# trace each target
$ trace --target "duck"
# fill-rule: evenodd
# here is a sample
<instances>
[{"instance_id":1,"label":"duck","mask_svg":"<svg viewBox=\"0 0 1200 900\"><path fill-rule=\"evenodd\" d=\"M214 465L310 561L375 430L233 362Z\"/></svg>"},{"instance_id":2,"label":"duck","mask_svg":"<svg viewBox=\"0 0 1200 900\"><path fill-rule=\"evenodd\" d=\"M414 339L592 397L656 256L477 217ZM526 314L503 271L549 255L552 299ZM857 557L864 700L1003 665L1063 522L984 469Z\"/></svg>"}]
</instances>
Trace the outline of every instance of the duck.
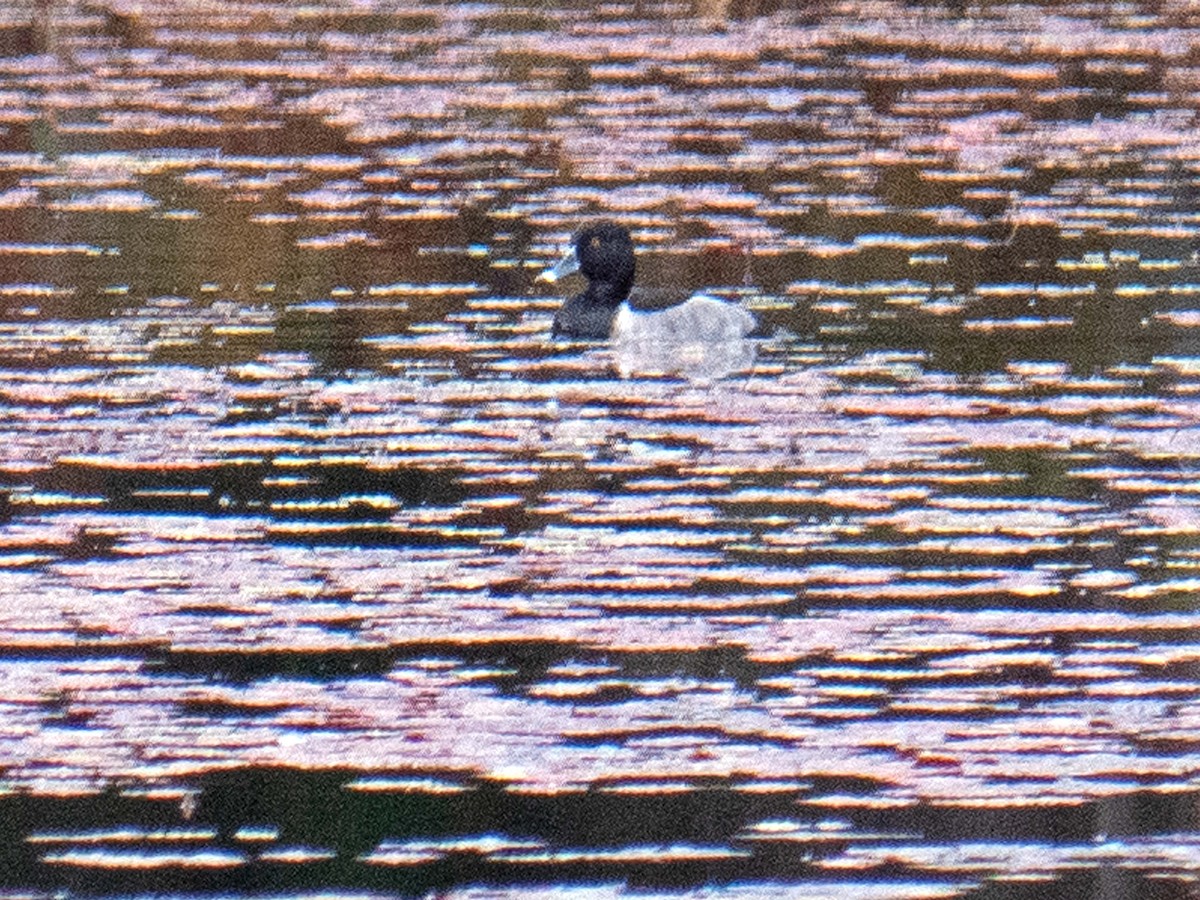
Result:
<instances>
[{"instance_id":1,"label":"duck","mask_svg":"<svg viewBox=\"0 0 1200 900\"><path fill-rule=\"evenodd\" d=\"M623 377L638 372L659 372L696 377L721 377L754 364L755 343L747 338L756 327L755 317L744 308L701 292L690 295L635 286L635 248L630 230L615 221L603 220L578 230L563 257L537 279L552 284L578 272L588 280L584 291L566 300L553 317L552 336L585 339L611 339L618 367Z\"/></svg>"}]
</instances>

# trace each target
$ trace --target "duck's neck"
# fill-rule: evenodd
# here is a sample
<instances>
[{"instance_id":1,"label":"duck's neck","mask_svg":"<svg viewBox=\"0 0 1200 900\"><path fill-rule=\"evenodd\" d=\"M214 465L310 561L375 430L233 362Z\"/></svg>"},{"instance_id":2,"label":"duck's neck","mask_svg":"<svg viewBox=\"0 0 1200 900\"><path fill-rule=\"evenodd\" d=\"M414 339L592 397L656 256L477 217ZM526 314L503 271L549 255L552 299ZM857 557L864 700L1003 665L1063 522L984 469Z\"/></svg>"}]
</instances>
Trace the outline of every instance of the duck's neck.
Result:
<instances>
[{"instance_id":1,"label":"duck's neck","mask_svg":"<svg viewBox=\"0 0 1200 900\"><path fill-rule=\"evenodd\" d=\"M589 302L615 310L628 296L632 288L633 279L631 278L614 281L593 281L589 283L586 293Z\"/></svg>"}]
</instances>

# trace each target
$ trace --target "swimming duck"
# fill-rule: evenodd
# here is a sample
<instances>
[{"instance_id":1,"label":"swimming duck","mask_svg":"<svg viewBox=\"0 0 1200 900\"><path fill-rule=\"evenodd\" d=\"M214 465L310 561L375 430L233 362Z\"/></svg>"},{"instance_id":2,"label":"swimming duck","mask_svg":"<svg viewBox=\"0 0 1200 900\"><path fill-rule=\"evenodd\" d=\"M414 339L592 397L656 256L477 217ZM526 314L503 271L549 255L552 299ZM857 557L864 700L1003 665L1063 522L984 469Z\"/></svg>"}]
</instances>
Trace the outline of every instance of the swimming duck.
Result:
<instances>
[{"instance_id":1,"label":"swimming duck","mask_svg":"<svg viewBox=\"0 0 1200 900\"><path fill-rule=\"evenodd\" d=\"M553 335L583 338L611 337L622 376L637 371L677 372L694 377L720 377L753 364L754 344L746 338L756 325L753 315L741 307L699 292L690 296L634 287L635 261L633 240L628 229L612 221L601 221L577 232L565 256L552 268L542 273L538 280L553 283L578 271L589 281L583 292L567 300L554 316Z\"/></svg>"}]
</instances>

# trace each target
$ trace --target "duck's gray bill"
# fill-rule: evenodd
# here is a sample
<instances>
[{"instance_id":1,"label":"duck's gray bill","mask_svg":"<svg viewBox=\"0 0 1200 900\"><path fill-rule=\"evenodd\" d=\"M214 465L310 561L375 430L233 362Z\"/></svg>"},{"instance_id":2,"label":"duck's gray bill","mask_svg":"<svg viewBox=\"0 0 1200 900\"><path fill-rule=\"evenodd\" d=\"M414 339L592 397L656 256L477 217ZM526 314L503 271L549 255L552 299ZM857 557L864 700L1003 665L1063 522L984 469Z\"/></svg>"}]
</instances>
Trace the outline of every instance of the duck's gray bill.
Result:
<instances>
[{"instance_id":1,"label":"duck's gray bill","mask_svg":"<svg viewBox=\"0 0 1200 900\"><path fill-rule=\"evenodd\" d=\"M539 282L555 283L563 278L575 273L579 270L579 261L573 245L554 266L543 270L535 280Z\"/></svg>"}]
</instances>

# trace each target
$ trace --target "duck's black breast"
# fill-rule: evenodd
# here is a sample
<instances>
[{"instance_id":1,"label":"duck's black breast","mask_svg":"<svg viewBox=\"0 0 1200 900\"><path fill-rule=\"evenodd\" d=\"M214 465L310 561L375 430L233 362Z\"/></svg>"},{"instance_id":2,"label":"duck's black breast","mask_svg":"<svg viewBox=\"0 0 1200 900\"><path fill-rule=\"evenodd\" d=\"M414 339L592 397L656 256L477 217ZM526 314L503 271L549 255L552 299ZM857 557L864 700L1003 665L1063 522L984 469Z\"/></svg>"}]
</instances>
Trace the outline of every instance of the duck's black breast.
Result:
<instances>
[{"instance_id":1,"label":"duck's black breast","mask_svg":"<svg viewBox=\"0 0 1200 900\"><path fill-rule=\"evenodd\" d=\"M609 337L618 307L598 304L588 296L588 291L568 299L558 310L553 320L552 335L557 336L603 339Z\"/></svg>"},{"instance_id":2,"label":"duck's black breast","mask_svg":"<svg viewBox=\"0 0 1200 900\"><path fill-rule=\"evenodd\" d=\"M622 305L621 301L613 302L616 298L605 290L606 284L593 282L586 291L571 298L563 304L555 315L552 328L552 335L602 339L610 336L614 320ZM624 300L625 305L638 314L660 312L683 305L689 298L689 294L675 290L637 287Z\"/></svg>"}]
</instances>

